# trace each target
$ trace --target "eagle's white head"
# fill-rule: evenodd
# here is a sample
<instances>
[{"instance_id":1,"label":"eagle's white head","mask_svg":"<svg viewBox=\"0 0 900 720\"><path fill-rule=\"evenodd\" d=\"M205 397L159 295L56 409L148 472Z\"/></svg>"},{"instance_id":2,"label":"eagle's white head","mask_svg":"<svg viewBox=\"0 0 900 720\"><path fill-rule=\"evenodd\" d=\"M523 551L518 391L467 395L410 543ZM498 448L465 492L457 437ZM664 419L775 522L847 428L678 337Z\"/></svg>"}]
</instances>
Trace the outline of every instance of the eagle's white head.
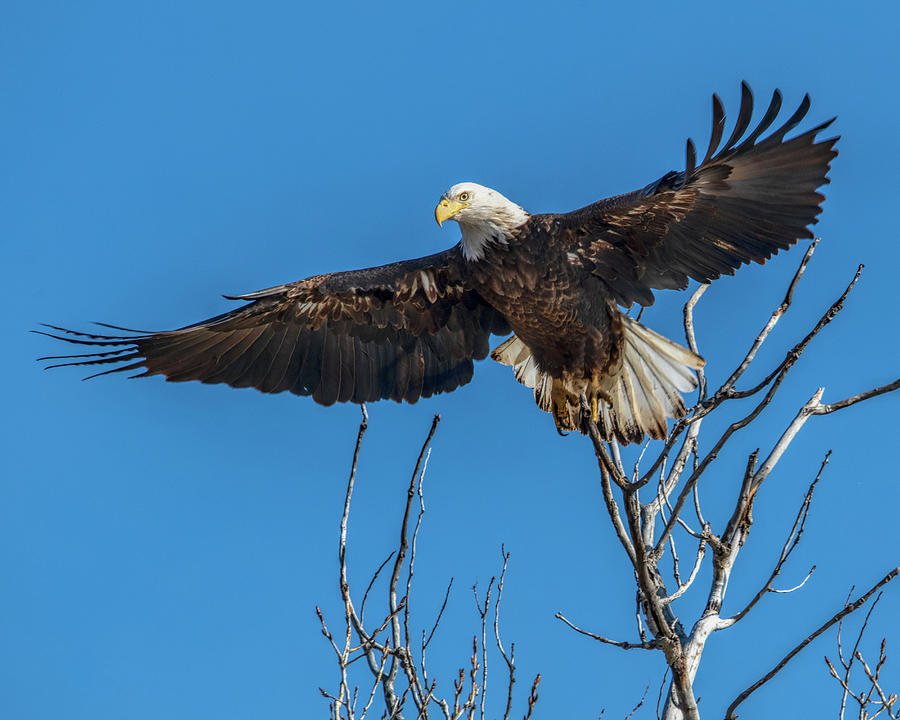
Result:
<instances>
[{"instance_id":1,"label":"eagle's white head","mask_svg":"<svg viewBox=\"0 0 900 720\"><path fill-rule=\"evenodd\" d=\"M439 225L450 218L460 225L462 233L461 245L463 253L467 260L478 260L482 258L488 244L492 242L507 244L513 230L528 220L529 214L497 191L472 182L463 182L455 185L445 192L435 209L435 217Z\"/></svg>"}]
</instances>

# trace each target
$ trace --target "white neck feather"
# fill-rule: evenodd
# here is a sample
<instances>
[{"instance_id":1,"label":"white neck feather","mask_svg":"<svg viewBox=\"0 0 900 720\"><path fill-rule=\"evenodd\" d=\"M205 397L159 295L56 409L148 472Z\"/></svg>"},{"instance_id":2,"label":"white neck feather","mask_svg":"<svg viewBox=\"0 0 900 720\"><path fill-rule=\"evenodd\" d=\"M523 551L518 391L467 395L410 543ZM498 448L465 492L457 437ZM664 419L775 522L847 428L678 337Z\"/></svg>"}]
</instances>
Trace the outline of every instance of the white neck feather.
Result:
<instances>
[{"instance_id":1,"label":"white neck feather","mask_svg":"<svg viewBox=\"0 0 900 720\"><path fill-rule=\"evenodd\" d=\"M506 245L509 238L508 233L494 223L482 221L478 223L459 223L462 235L460 243L463 255L467 261L476 261L482 259L489 244L494 243L501 245Z\"/></svg>"},{"instance_id":2,"label":"white neck feather","mask_svg":"<svg viewBox=\"0 0 900 720\"><path fill-rule=\"evenodd\" d=\"M510 203L503 210L489 218L458 220L462 235L460 244L464 258L469 261L477 261L483 258L487 249L490 244L506 245L511 237L512 231L526 221L531 216L519 206Z\"/></svg>"}]
</instances>

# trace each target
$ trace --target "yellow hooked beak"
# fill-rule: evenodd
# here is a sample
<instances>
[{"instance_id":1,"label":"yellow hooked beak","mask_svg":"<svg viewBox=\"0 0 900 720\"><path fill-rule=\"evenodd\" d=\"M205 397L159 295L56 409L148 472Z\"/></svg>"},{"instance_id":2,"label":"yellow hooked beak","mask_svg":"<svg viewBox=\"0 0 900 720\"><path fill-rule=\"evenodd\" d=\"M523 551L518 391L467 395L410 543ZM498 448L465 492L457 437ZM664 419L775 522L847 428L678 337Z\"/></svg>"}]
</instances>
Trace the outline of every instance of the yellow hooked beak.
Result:
<instances>
[{"instance_id":1,"label":"yellow hooked beak","mask_svg":"<svg viewBox=\"0 0 900 720\"><path fill-rule=\"evenodd\" d=\"M469 206L469 203L464 203L457 200L442 198L435 209L435 217L439 226L442 226L442 223L453 216L461 210Z\"/></svg>"}]
</instances>

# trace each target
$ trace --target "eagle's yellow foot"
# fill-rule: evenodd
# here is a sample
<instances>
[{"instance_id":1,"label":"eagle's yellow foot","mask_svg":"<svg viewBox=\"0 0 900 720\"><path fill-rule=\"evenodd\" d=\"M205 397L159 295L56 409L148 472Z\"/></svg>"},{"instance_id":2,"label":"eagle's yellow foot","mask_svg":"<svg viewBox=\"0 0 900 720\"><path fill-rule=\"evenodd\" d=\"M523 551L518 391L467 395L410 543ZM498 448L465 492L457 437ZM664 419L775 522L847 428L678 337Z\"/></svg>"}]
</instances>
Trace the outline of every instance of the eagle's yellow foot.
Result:
<instances>
[{"instance_id":1,"label":"eagle's yellow foot","mask_svg":"<svg viewBox=\"0 0 900 720\"><path fill-rule=\"evenodd\" d=\"M567 432L577 428L572 427L568 409L569 399L569 395L562 381L554 378L551 393L552 412L557 431L562 436L567 436Z\"/></svg>"},{"instance_id":2,"label":"eagle's yellow foot","mask_svg":"<svg viewBox=\"0 0 900 720\"><path fill-rule=\"evenodd\" d=\"M554 398L552 413L556 428L559 435L563 437L567 436L568 432L563 432L567 429L568 423L568 413L566 408L565 401L560 405L556 403Z\"/></svg>"},{"instance_id":3,"label":"eagle's yellow foot","mask_svg":"<svg viewBox=\"0 0 900 720\"><path fill-rule=\"evenodd\" d=\"M591 418L596 424L599 420L599 396L595 393L591 398L590 405L591 403Z\"/></svg>"}]
</instances>

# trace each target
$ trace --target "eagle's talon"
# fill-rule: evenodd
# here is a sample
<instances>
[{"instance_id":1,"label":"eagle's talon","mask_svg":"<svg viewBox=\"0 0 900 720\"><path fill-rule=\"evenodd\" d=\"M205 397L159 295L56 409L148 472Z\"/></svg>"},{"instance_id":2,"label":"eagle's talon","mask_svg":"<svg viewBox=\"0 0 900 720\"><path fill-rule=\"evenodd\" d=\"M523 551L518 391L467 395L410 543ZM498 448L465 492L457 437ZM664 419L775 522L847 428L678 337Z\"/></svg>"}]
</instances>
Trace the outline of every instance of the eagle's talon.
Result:
<instances>
[{"instance_id":1,"label":"eagle's talon","mask_svg":"<svg viewBox=\"0 0 900 720\"><path fill-rule=\"evenodd\" d=\"M567 437L568 433L563 431L563 428L566 427L566 422L567 418L565 414L565 406L554 404L553 410L552 414L557 432L561 437Z\"/></svg>"}]
</instances>

